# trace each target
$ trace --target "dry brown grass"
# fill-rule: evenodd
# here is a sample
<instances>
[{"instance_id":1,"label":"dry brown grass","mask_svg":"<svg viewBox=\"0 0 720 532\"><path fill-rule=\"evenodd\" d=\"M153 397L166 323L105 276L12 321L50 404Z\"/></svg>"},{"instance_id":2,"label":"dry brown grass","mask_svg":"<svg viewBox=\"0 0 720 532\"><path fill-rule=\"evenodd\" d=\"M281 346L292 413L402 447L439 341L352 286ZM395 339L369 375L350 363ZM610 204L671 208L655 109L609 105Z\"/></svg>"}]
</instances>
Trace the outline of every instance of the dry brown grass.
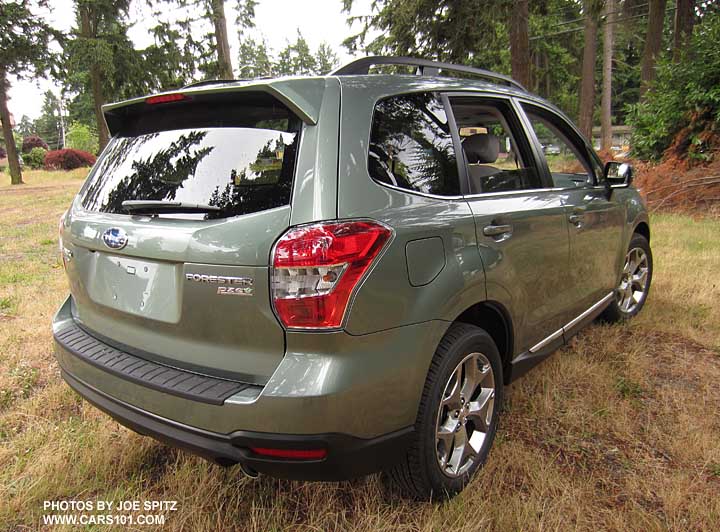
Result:
<instances>
[{"instance_id":1,"label":"dry brown grass","mask_svg":"<svg viewBox=\"0 0 720 532\"><path fill-rule=\"evenodd\" d=\"M76 499L178 500L178 512L167 513L167 530L394 530L407 531L462 530L720 530L720 323L720 221L662 214L652 220L656 273L649 303L638 319L624 326L595 325L576 337L572 344L508 389L508 401L496 444L484 470L461 496L445 504L408 503L384 492L377 477L339 484L316 484L244 478L238 469L223 469L130 432L79 399L61 380L52 353L49 320L68 289L56 256L56 222L80 184L75 175L27 175L28 188L9 191L0 185L0 530L39 530L43 500Z\"/></svg>"}]
</instances>

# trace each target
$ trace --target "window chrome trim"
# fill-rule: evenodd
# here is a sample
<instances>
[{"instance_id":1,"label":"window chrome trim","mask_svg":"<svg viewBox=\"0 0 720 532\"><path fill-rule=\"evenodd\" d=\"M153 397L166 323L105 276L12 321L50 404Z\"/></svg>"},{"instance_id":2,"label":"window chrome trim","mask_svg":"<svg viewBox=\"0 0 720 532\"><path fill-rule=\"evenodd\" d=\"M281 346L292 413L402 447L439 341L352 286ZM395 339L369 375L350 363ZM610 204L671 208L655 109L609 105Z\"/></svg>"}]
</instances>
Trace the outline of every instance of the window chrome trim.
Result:
<instances>
[{"instance_id":1,"label":"window chrome trim","mask_svg":"<svg viewBox=\"0 0 720 532\"><path fill-rule=\"evenodd\" d=\"M408 189L385 183L378 181L374 179L370 176L370 180L376 185L380 187L386 188L406 194L410 194L424 197L433 199L450 200L462 200L467 197L462 195L457 195L447 196L439 195Z\"/></svg>"},{"instance_id":2,"label":"window chrome trim","mask_svg":"<svg viewBox=\"0 0 720 532\"><path fill-rule=\"evenodd\" d=\"M554 192L566 190L573 190L568 188L556 188L547 187L543 188L536 188L516 190L491 192L480 193L464 196L465 199L481 199L487 197L496 197L508 195L514 196L542 192Z\"/></svg>"}]
</instances>

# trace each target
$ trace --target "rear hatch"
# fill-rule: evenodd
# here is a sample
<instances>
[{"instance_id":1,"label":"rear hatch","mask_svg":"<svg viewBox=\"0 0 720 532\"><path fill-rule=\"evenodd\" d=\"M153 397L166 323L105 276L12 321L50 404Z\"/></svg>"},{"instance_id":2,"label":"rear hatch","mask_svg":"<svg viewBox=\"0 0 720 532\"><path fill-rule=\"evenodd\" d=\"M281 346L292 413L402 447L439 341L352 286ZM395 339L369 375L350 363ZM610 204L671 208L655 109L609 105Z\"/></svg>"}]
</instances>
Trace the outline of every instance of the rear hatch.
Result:
<instances>
[{"instance_id":1,"label":"rear hatch","mask_svg":"<svg viewBox=\"0 0 720 532\"><path fill-rule=\"evenodd\" d=\"M137 102L108 117L114 135L80 192L66 220L62 235L76 321L94 336L138 356L180 368L257 384L265 383L284 355L284 332L273 313L269 295L268 266L272 245L290 224L290 201L302 121L274 96L261 92L190 94L186 96Z\"/></svg>"}]
</instances>

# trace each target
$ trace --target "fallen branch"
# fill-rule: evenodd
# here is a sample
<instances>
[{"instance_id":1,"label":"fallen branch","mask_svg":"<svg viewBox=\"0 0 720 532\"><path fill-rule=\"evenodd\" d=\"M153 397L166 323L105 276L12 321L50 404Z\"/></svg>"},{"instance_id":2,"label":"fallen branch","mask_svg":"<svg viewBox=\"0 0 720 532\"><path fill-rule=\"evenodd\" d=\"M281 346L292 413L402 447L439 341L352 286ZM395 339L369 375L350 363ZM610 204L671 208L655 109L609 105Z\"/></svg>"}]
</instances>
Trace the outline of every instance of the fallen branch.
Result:
<instances>
[{"instance_id":1,"label":"fallen branch","mask_svg":"<svg viewBox=\"0 0 720 532\"><path fill-rule=\"evenodd\" d=\"M720 179L720 174L715 175L706 176L699 178L697 178L667 185L653 189L647 192L645 196L649 196L665 189L678 187L685 186L689 183L711 179Z\"/></svg>"},{"instance_id":2,"label":"fallen branch","mask_svg":"<svg viewBox=\"0 0 720 532\"><path fill-rule=\"evenodd\" d=\"M690 181L686 182L682 188L673 192L664 198L651 201L659 201L658 205L653 208L651 212L656 212L664 204L670 199L688 191L688 189L694 188L714 186L715 185L720 184L720 179L710 182L698 183L694 183ZM652 203L649 199L647 203Z\"/></svg>"}]
</instances>

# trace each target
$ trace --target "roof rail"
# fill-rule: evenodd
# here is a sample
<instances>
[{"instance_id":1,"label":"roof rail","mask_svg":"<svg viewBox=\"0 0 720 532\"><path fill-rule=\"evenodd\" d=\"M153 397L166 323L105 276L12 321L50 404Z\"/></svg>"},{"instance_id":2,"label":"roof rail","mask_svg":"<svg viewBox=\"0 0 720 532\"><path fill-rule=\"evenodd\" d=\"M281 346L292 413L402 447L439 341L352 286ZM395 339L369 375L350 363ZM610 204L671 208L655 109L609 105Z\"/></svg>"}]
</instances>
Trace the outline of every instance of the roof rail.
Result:
<instances>
[{"instance_id":1,"label":"roof rail","mask_svg":"<svg viewBox=\"0 0 720 532\"><path fill-rule=\"evenodd\" d=\"M438 75L440 70L459 72L470 74L490 80L506 83L527 93L524 86L509 76L486 70L468 66L434 61L420 58L388 56L370 56L355 60L333 71L329 75L367 75L371 66L376 65L393 65L416 66L418 75L425 75L429 76Z\"/></svg>"}]
</instances>

